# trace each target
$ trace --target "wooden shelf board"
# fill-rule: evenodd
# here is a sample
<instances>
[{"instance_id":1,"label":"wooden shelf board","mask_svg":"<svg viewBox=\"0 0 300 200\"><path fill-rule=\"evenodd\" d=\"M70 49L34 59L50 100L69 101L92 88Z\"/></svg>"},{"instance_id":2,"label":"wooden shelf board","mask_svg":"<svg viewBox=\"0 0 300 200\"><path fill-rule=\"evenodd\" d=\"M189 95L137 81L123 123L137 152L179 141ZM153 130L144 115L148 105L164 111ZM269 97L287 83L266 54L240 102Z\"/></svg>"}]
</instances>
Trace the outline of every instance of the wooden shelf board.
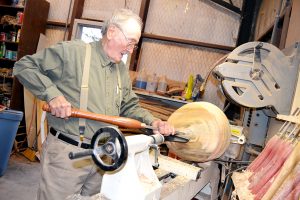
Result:
<instances>
[{"instance_id":1,"label":"wooden shelf board","mask_svg":"<svg viewBox=\"0 0 300 200\"><path fill-rule=\"evenodd\" d=\"M51 21L47 21L47 25L58 26L62 27L66 27L66 23L62 22ZM70 23L68 23L67 26L68 28L70 25Z\"/></svg>"},{"instance_id":2,"label":"wooden shelf board","mask_svg":"<svg viewBox=\"0 0 300 200\"><path fill-rule=\"evenodd\" d=\"M5 40L0 40L0 42L6 42L4 43L14 44L18 45L20 43L11 41Z\"/></svg>"},{"instance_id":3,"label":"wooden shelf board","mask_svg":"<svg viewBox=\"0 0 300 200\"><path fill-rule=\"evenodd\" d=\"M5 26L3 25L8 26L12 26L21 27L23 25L21 24L12 24L4 23L0 23L1 26Z\"/></svg>"},{"instance_id":4,"label":"wooden shelf board","mask_svg":"<svg viewBox=\"0 0 300 200\"><path fill-rule=\"evenodd\" d=\"M24 7L9 5L2 5L4 4L0 5L0 8L4 8L13 9L24 10Z\"/></svg>"},{"instance_id":5,"label":"wooden shelf board","mask_svg":"<svg viewBox=\"0 0 300 200\"><path fill-rule=\"evenodd\" d=\"M13 79L13 76L6 76L0 73L0 77L2 78L9 79Z\"/></svg>"},{"instance_id":6,"label":"wooden shelf board","mask_svg":"<svg viewBox=\"0 0 300 200\"><path fill-rule=\"evenodd\" d=\"M171 42L178 43L182 44L191 45L197 46L210 48L224 50L228 51L232 51L235 47L221 45L215 44L206 43L202 42L195 41L183 39L158 35L147 33L142 33L142 37L145 38L158 40Z\"/></svg>"},{"instance_id":7,"label":"wooden shelf board","mask_svg":"<svg viewBox=\"0 0 300 200\"><path fill-rule=\"evenodd\" d=\"M16 62L18 60L14 60L5 58L0 58L0 60L3 60L12 62Z\"/></svg>"}]
</instances>

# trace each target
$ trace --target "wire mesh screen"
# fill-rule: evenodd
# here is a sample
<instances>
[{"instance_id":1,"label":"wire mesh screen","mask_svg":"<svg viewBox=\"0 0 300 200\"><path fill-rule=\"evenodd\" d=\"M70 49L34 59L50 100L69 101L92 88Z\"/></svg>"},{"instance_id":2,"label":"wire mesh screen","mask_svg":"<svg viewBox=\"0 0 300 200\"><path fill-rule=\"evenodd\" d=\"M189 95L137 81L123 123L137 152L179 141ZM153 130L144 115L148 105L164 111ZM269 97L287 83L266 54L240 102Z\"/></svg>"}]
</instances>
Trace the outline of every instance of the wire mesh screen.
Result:
<instances>
[{"instance_id":1,"label":"wire mesh screen","mask_svg":"<svg viewBox=\"0 0 300 200\"><path fill-rule=\"evenodd\" d=\"M222 45L229 46L235 46L240 22L240 16L237 14L209 1L199 0L151 0L146 23L145 32L165 36L186 39L190 40Z\"/></svg>"},{"instance_id":2,"label":"wire mesh screen","mask_svg":"<svg viewBox=\"0 0 300 200\"><path fill-rule=\"evenodd\" d=\"M219 90L217 81L211 76L211 72L215 65L218 60L228 53L227 51L220 50L189 45L185 45L162 41L149 39L143 39L143 42L139 62L138 71L145 70L149 74L155 73L159 76L166 75L168 79L170 79L183 82L187 82L190 75L194 75L199 74L204 78L208 77L208 79L203 96L202 100L210 102L216 105L222 109L224 106L225 99Z\"/></svg>"},{"instance_id":3,"label":"wire mesh screen","mask_svg":"<svg viewBox=\"0 0 300 200\"><path fill-rule=\"evenodd\" d=\"M66 23L68 17L69 9L69 7L70 9L70 13L72 13L72 12L74 1L70 0L63 0L65 1L57 0L47 0L50 4L50 8L48 18L49 21L60 22ZM69 21L67 22L70 22L70 18L69 16ZM71 9L70 7L70 3L71 5Z\"/></svg>"},{"instance_id":4,"label":"wire mesh screen","mask_svg":"<svg viewBox=\"0 0 300 200\"><path fill-rule=\"evenodd\" d=\"M108 0L110 1L104 0L85 0L82 18L93 19L98 20L102 20L104 21L108 19L111 15L114 10L120 8L127 8L138 14L140 10L141 2L143 0Z\"/></svg>"},{"instance_id":5,"label":"wire mesh screen","mask_svg":"<svg viewBox=\"0 0 300 200\"><path fill-rule=\"evenodd\" d=\"M144 69L150 73L155 73L158 75L166 75L169 79L186 82L190 74L200 74L203 78L207 75L210 69L214 62L228 52L226 51L188 45L184 45L161 41L148 39L143 39L143 41L139 63L138 70Z\"/></svg>"},{"instance_id":6,"label":"wire mesh screen","mask_svg":"<svg viewBox=\"0 0 300 200\"><path fill-rule=\"evenodd\" d=\"M53 26L47 26L46 32L47 42L47 46L51 46L51 45L55 44L64 40L64 37L65 33L64 35L65 28L61 27ZM66 34L67 37L68 33L68 31Z\"/></svg>"}]
</instances>

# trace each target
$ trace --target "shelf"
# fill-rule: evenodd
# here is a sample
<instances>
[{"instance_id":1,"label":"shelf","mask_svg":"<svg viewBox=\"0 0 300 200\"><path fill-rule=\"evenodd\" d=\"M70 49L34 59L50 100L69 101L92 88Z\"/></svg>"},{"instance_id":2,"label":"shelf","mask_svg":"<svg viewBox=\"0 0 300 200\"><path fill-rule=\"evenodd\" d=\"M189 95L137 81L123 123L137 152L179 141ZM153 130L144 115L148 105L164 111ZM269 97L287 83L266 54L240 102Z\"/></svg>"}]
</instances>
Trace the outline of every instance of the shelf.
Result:
<instances>
[{"instance_id":1,"label":"shelf","mask_svg":"<svg viewBox=\"0 0 300 200\"><path fill-rule=\"evenodd\" d=\"M18 60L14 60L5 58L0 58L0 60L2 60L12 62L16 62Z\"/></svg>"},{"instance_id":2,"label":"shelf","mask_svg":"<svg viewBox=\"0 0 300 200\"><path fill-rule=\"evenodd\" d=\"M5 40L0 40L0 43L3 42L7 43L12 44L18 45L20 43L11 41Z\"/></svg>"},{"instance_id":3,"label":"shelf","mask_svg":"<svg viewBox=\"0 0 300 200\"><path fill-rule=\"evenodd\" d=\"M22 24L13 24L3 23L5 24L1 23L0 24L2 26L15 26L21 28L22 26Z\"/></svg>"},{"instance_id":4,"label":"shelf","mask_svg":"<svg viewBox=\"0 0 300 200\"><path fill-rule=\"evenodd\" d=\"M2 94L6 96L7 97L11 97L13 95L11 93L4 91L1 90L1 87L0 90L0 94Z\"/></svg>"},{"instance_id":5,"label":"shelf","mask_svg":"<svg viewBox=\"0 0 300 200\"><path fill-rule=\"evenodd\" d=\"M11 9L24 10L24 7L15 6L11 5L0 5L0 9L3 8L7 9Z\"/></svg>"},{"instance_id":6,"label":"shelf","mask_svg":"<svg viewBox=\"0 0 300 200\"><path fill-rule=\"evenodd\" d=\"M11 79L15 78L12 76L7 76L0 73L0 78Z\"/></svg>"},{"instance_id":7,"label":"shelf","mask_svg":"<svg viewBox=\"0 0 300 200\"><path fill-rule=\"evenodd\" d=\"M17 16L22 17L22 15L18 15L18 12L22 12L23 14L22 24L18 24L16 19L13 23L4 22L4 23L0 25L1 32L5 32L10 33L10 31L14 31L18 36L17 31L21 28L19 40L19 43L7 42L6 47L7 50L16 51L18 59L24 56L34 54L38 45L39 38L41 33L45 33L46 24L46 20L48 16L49 12L50 4L47 0L26 0L26 4L25 7L20 7L12 6L10 0L2 0L0 3L0 10L1 16L8 15L12 16L17 19ZM19 110L24 112L24 97L23 86L15 76L11 79L7 79L6 82L8 83L12 83L11 94L7 94L8 97L10 97L10 108L15 110ZM0 58L0 68L4 68L13 69L14 63L18 60L9 59L5 58ZM25 119L24 119L19 123L24 126ZM5 90L4 93L8 93ZM22 132L19 129L18 132ZM5 39L10 39L8 38L2 38ZM0 77L0 79L4 79Z\"/></svg>"},{"instance_id":8,"label":"shelf","mask_svg":"<svg viewBox=\"0 0 300 200\"><path fill-rule=\"evenodd\" d=\"M134 89L135 94L139 96L139 98L144 98L149 100L158 101L178 108L190 102L184 101L183 101L167 97L162 96L154 93L149 92L145 90L140 90Z\"/></svg>"},{"instance_id":9,"label":"shelf","mask_svg":"<svg viewBox=\"0 0 300 200\"><path fill-rule=\"evenodd\" d=\"M64 22L48 21L47 20L47 25L52 26L67 27L65 26L69 27L70 25L70 23L67 24Z\"/></svg>"}]
</instances>

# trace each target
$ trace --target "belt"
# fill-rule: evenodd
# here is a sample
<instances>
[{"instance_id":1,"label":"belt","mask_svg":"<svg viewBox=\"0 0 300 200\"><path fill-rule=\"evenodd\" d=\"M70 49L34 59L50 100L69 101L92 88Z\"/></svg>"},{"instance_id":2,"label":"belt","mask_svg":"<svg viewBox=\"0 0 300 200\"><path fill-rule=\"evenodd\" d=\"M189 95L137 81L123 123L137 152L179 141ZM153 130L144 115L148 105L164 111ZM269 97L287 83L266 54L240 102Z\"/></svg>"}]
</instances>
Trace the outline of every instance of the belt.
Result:
<instances>
[{"instance_id":1,"label":"belt","mask_svg":"<svg viewBox=\"0 0 300 200\"><path fill-rule=\"evenodd\" d=\"M50 129L50 133L54 136L63 141L69 144L73 144L72 145L86 149L90 149L91 147L91 145L86 143L79 142L65 135L51 127Z\"/></svg>"}]
</instances>

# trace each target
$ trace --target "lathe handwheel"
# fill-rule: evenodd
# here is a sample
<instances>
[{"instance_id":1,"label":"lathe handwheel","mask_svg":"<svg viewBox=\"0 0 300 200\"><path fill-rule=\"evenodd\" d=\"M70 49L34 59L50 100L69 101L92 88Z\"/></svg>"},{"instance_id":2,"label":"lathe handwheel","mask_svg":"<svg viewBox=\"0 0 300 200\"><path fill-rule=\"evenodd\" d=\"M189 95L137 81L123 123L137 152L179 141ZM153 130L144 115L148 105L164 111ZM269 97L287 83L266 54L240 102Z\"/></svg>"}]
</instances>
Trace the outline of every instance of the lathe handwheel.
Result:
<instances>
[{"instance_id":1,"label":"lathe handwheel","mask_svg":"<svg viewBox=\"0 0 300 200\"><path fill-rule=\"evenodd\" d=\"M93 151L92 157L96 165L100 167L102 170L107 171L113 171L117 169L123 165L126 162L128 154L128 148L126 140L122 133L116 128L114 127L103 127L105 128L100 128L94 135L91 141L91 144Z\"/></svg>"}]
</instances>

